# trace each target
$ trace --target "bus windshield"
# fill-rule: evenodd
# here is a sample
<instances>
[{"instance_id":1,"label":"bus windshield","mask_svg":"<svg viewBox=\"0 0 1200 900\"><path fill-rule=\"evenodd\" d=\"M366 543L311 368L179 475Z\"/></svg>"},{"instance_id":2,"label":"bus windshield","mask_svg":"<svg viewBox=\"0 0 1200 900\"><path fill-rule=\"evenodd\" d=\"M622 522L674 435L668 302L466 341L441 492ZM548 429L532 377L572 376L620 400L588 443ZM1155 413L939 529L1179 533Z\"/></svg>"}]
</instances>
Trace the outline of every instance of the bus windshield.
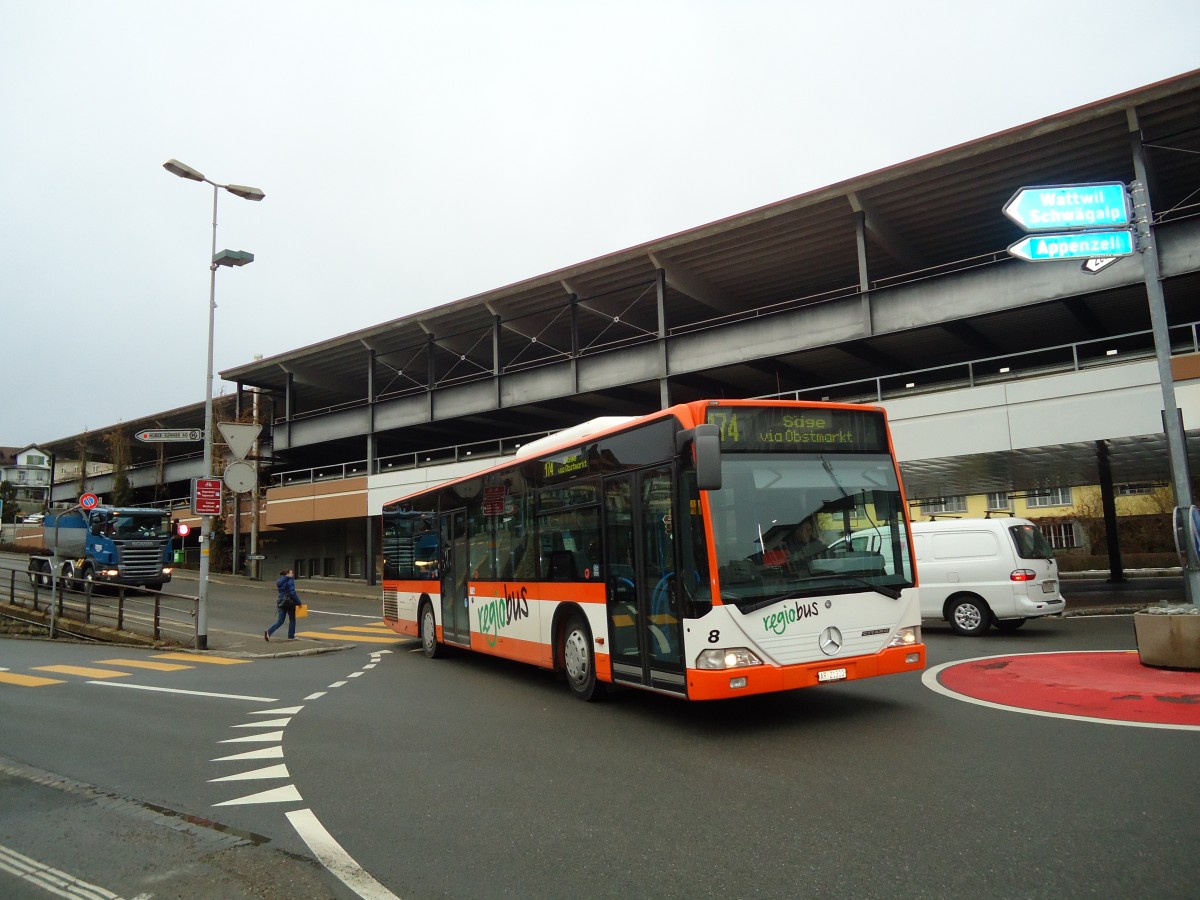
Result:
<instances>
[{"instance_id":1,"label":"bus windshield","mask_svg":"<svg viewBox=\"0 0 1200 900\"><path fill-rule=\"evenodd\" d=\"M914 584L901 496L892 460L888 454L839 454L745 453L724 455L722 462L723 488L709 493L721 599L746 612L791 597L874 591L893 596L897 590Z\"/></svg>"}]
</instances>

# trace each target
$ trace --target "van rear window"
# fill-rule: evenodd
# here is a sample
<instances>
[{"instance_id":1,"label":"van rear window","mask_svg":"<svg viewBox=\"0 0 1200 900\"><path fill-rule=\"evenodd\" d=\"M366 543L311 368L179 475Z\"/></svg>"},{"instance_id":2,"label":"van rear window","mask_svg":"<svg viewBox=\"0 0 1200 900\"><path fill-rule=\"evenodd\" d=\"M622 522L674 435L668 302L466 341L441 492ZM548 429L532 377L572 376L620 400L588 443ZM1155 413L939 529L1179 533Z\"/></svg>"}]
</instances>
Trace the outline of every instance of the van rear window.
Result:
<instances>
[{"instance_id":1,"label":"van rear window","mask_svg":"<svg viewBox=\"0 0 1200 900\"><path fill-rule=\"evenodd\" d=\"M1009 530L1012 535L1019 557L1025 559L1054 559L1053 549L1042 533L1036 526L1028 524L1010 526Z\"/></svg>"}]
</instances>

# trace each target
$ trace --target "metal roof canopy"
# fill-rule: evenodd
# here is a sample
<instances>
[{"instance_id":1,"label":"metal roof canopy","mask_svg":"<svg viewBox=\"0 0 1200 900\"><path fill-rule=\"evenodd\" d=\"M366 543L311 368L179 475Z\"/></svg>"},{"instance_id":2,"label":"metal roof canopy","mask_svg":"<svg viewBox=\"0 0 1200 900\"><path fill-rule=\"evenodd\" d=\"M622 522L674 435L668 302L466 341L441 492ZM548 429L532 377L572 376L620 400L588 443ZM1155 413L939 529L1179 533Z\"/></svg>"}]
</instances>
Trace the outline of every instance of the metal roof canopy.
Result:
<instances>
[{"instance_id":1,"label":"metal roof canopy","mask_svg":"<svg viewBox=\"0 0 1200 900\"><path fill-rule=\"evenodd\" d=\"M688 230L222 372L221 378L283 395L290 375L300 387L295 415L367 402L369 354L376 353L376 393L384 393L387 373L420 386L429 380L427 347L461 356L477 374L491 373L491 331L498 315L503 323L502 365L539 334L550 347L563 340L564 315L573 294L591 315L615 315L653 288L657 268L666 272L665 313L669 334L705 328L774 304L809 305L859 292L855 231L859 215L865 226L871 290L1009 261L1005 250L1024 233L1001 212L1016 189L1025 185L1133 180L1130 121L1140 125L1151 163L1151 196L1159 222L1196 215L1200 166L1200 69L1152 85ZM673 395L682 401L710 395L753 396L776 391L782 373L795 385L817 386L1039 347L1102 337L1150 327L1144 290L1123 288L1057 299L972 319L904 330L671 379ZM1020 459L939 461L906 467L910 496L1009 488L1042 485L1053 476L1095 482L1095 447L1049 448L1038 463L1026 465ZM507 408L463 422L433 422L437 438L472 440L489 428L498 434L556 428L602 413L641 413L658 407L657 385L647 383L530 407ZM1117 480L1166 479L1165 449L1151 439L1130 452L1114 447L1112 461ZM1190 321L1200 278L1187 276L1164 283L1171 321ZM354 447L355 441L344 439L288 456L299 465ZM435 437L380 433L380 457ZM196 419L162 414L137 421L136 427L194 425Z\"/></svg>"},{"instance_id":2,"label":"metal roof canopy","mask_svg":"<svg viewBox=\"0 0 1200 900\"><path fill-rule=\"evenodd\" d=\"M366 401L368 350L387 365L410 362L425 366L418 350L432 338L491 371L491 341L471 349L472 342L500 316L506 326L533 334L552 330L572 294L594 300L652 285L659 265L667 272L666 316L669 329L695 328L705 321L770 305L857 291L859 278L854 236L855 218L860 209L865 217L873 289L999 254L1024 233L1000 211L1017 187L1033 184L1134 180L1128 114L1134 110L1148 145L1200 152L1200 75L1197 71L695 228L470 297L221 372L224 379L282 393L290 371L303 387L305 410ZM1160 213L1186 201L1200 183L1194 155L1152 149L1154 206ZM924 355L896 356L919 367Z\"/></svg>"}]
</instances>

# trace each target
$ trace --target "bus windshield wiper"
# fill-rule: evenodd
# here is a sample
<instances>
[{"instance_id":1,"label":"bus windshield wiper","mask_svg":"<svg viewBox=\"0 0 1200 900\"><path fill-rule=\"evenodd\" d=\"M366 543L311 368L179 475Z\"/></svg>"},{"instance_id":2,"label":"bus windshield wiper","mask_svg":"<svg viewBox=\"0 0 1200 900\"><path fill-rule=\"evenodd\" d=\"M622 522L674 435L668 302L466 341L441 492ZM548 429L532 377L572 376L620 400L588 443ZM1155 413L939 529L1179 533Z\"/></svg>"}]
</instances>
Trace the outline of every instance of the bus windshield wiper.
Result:
<instances>
[{"instance_id":1,"label":"bus windshield wiper","mask_svg":"<svg viewBox=\"0 0 1200 900\"><path fill-rule=\"evenodd\" d=\"M811 581L837 579L862 586L892 599L899 599L902 591L888 585L877 584L855 576L836 573L829 574L815 575L808 576L805 580Z\"/></svg>"}]
</instances>

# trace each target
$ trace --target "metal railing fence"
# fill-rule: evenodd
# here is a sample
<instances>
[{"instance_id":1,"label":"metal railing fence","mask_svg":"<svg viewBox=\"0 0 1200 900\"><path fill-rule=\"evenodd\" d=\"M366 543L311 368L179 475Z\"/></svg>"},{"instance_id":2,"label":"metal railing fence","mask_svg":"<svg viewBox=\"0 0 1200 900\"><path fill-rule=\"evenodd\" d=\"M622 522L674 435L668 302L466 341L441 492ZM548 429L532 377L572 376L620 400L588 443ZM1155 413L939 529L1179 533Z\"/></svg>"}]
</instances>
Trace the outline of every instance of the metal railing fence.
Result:
<instances>
[{"instance_id":1,"label":"metal railing fence","mask_svg":"<svg viewBox=\"0 0 1200 900\"><path fill-rule=\"evenodd\" d=\"M156 641L192 647L197 647L197 616L199 600L198 596L77 581L7 566L0 566L0 601L15 609L26 609L38 615L37 619L28 619L10 612L3 613L5 617L48 627L53 638L56 631L80 637L73 627L81 624L104 627L148 637Z\"/></svg>"}]
</instances>

